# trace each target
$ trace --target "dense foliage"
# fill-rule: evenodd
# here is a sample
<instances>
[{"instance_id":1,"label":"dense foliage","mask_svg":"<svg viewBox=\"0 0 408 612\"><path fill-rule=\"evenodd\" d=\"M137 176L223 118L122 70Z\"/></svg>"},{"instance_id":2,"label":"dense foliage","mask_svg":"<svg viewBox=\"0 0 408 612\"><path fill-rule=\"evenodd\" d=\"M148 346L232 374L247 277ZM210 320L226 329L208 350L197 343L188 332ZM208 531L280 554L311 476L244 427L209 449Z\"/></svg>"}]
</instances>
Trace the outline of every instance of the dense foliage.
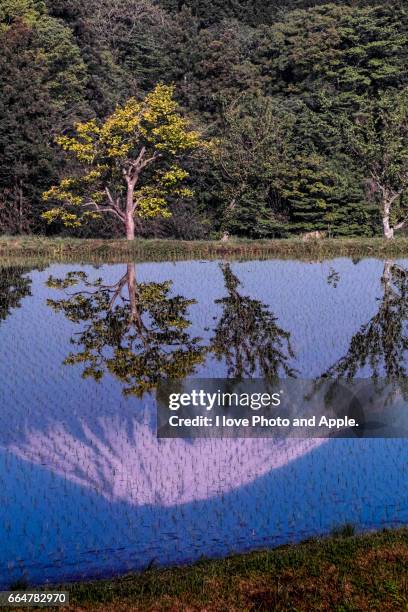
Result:
<instances>
[{"instance_id":1,"label":"dense foliage","mask_svg":"<svg viewBox=\"0 0 408 612\"><path fill-rule=\"evenodd\" d=\"M175 86L175 95L186 119L216 145L209 155L187 157L183 164L188 189L194 192L193 199L171 198L165 208L167 215L139 220L138 232L146 236L188 238L220 237L224 232L240 236L275 237L320 230L331 235L370 235L383 232L384 187L391 207L388 222L390 233L404 225L406 202L407 99L408 75L408 11L401 0L330 2L307 0L126 0L0 0L0 232L5 233L66 233L79 236L122 236L121 224L104 217L93 218L88 225L66 229L57 215L49 226L42 213L49 207L41 195L68 177L79 173L78 160L69 159L57 144L58 138L73 139L77 123L99 125L130 100L139 105L159 84ZM388 168L381 160L391 159Z\"/></svg>"}]
</instances>

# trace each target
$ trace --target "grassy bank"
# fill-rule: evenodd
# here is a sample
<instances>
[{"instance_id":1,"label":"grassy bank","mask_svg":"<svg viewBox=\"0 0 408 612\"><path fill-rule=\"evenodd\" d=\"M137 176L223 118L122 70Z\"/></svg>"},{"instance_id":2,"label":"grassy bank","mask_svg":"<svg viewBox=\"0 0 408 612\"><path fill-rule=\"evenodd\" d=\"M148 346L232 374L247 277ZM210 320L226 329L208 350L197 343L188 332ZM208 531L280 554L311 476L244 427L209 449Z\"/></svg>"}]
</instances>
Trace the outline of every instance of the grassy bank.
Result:
<instances>
[{"instance_id":1,"label":"grassy bank","mask_svg":"<svg viewBox=\"0 0 408 612\"><path fill-rule=\"evenodd\" d=\"M203 259L232 258L244 259L255 258L295 258L309 260L319 260L336 257L377 257L382 258L391 257L408 257L408 238L399 238L393 241L386 241L380 238L329 239L304 242L300 239L270 240L232 240L226 243L217 241L136 240L132 242L121 240L102 240L56 239L36 237L0 237L0 261L22 261L41 259L51 261L107 261L114 262L137 261L159 261L177 259Z\"/></svg>"},{"instance_id":2,"label":"grassy bank","mask_svg":"<svg viewBox=\"0 0 408 612\"><path fill-rule=\"evenodd\" d=\"M121 579L69 585L65 587L70 593L70 610L139 611L242 611L246 610L291 611L397 611L408 610L408 529L390 530L359 536L346 536L350 531L346 529L335 536L321 540L312 540L298 545L283 547L274 550L230 557L220 561L203 561L192 566L160 570L152 569L137 575L125 577Z\"/></svg>"}]
</instances>

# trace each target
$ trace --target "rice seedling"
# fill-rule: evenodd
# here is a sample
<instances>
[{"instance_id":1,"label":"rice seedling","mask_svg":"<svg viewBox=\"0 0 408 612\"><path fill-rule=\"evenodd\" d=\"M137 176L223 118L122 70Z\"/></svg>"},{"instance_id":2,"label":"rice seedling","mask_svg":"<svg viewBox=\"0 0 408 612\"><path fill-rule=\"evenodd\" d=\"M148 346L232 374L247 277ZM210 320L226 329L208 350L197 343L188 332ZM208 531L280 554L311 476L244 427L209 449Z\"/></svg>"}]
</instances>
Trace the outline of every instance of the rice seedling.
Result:
<instances>
[{"instance_id":1,"label":"rice seedling","mask_svg":"<svg viewBox=\"0 0 408 612\"><path fill-rule=\"evenodd\" d=\"M159 606L167 598L183 607L188 589L199 606L214 604L207 580L221 581L219 605L285 605L269 581L263 592L256 572L284 568L300 579L307 562L312 578L320 562L340 564L341 545L352 541L355 563L347 568L361 581L368 577L360 572L366 539L351 539L351 527L336 532L344 537L320 545L314 541L303 547L217 562L202 561L192 569L162 570L158 568L263 548L271 548L330 533L334 525L352 524L357 532L404 524L408 521L407 450L404 440L300 439L234 439L157 440L155 390L158 379L167 372L169 350L199 351L200 359L181 363L184 375L206 378L264 375L264 371L316 380L346 355L357 333L362 351L371 337L360 333L369 322L384 325L385 310L393 318L392 353L376 342L375 367L405 366L404 332L406 327L405 286L398 266L388 284L384 284L384 263L376 259L357 261L339 259L320 263L286 260L264 260L222 263L212 260L136 264L135 303L127 285L117 294L118 282L130 271L123 264L100 266L56 263L44 268L3 267L0 272L3 299L0 313L0 341L7 358L0 361L0 475L0 523L4 544L0 552L0 576L4 589L19 580L29 584L90 579L145 569L144 574L122 582L72 587L74 602L99 601L102 607L134 595L139 606ZM402 535L374 540L385 557L396 545L403 558ZM346 367L360 376L370 376L370 360L357 359ZM140 390L142 364L155 364L157 377ZM114 362L118 346L138 369L120 369ZM227 570L235 581L230 595L224 590ZM391 589L380 588L378 602L390 601ZM89 357L101 376L87 375ZM398 581L396 595L404 598L404 590ZM239 584L252 583L245 596ZM81 357L67 362L70 353ZM391 571L386 580L397 579Z\"/></svg>"}]
</instances>

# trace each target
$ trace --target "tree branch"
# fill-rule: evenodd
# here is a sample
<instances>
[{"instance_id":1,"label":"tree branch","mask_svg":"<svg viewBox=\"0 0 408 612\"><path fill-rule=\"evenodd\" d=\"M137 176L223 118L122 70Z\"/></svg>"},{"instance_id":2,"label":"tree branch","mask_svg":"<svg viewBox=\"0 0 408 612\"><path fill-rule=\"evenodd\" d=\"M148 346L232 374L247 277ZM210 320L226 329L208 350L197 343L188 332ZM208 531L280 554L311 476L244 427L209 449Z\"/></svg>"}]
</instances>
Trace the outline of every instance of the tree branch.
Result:
<instances>
[{"instance_id":1,"label":"tree branch","mask_svg":"<svg viewBox=\"0 0 408 612\"><path fill-rule=\"evenodd\" d=\"M138 180L141 171L149 165L161 157L163 156L155 150L154 154L150 158L143 160L146 153L146 147L143 147L140 152L137 158L132 161L130 160L126 163L130 166L131 170L124 170L123 172L128 185L133 188L134 188Z\"/></svg>"},{"instance_id":2,"label":"tree branch","mask_svg":"<svg viewBox=\"0 0 408 612\"><path fill-rule=\"evenodd\" d=\"M146 153L146 147L142 147L142 148L136 160L130 161L128 163L130 167L133 171L129 171L126 175L127 182L130 187L134 188L139 176L141 170L143 166L142 161Z\"/></svg>"},{"instance_id":3,"label":"tree branch","mask_svg":"<svg viewBox=\"0 0 408 612\"><path fill-rule=\"evenodd\" d=\"M147 159L141 164L140 169L142 169L149 165L151 163L162 157L162 154L161 154L156 151L155 151L152 157L151 157Z\"/></svg>"},{"instance_id":4,"label":"tree branch","mask_svg":"<svg viewBox=\"0 0 408 612\"><path fill-rule=\"evenodd\" d=\"M408 221L408 217L405 218L405 219L396 225L394 226L394 230L398 230L402 228L407 222Z\"/></svg>"},{"instance_id":5,"label":"tree branch","mask_svg":"<svg viewBox=\"0 0 408 612\"><path fill-rule=\"evenodd\" d=\"M97 202L93 201L89 201L91 202L87 202L82 206L93 206L97 212L102 214L103 213L109 212L114 214L115 215L123 222L125 221L125 217L122 212L118 209L110 207L105 207L100 206Z\"/></svg>"}]
</instances>

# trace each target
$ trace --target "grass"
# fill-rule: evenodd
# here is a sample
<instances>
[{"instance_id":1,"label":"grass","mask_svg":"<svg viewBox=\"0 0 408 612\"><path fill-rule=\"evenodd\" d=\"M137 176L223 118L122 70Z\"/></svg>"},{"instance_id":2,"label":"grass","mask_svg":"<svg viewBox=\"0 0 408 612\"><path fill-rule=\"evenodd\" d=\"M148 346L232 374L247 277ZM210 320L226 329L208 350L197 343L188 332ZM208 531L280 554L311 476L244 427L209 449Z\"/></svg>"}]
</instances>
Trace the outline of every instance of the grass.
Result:
<instances>
[{"instance_id":1,"label":"grass","mask_svg":"<svg viewBox=\"0 0 408 612\"><path fill-rule=\"evenodd\" d=\"M256 611L323 611L344 612L361 611L396 612L408 609L408 529L389 530L357 536L351 535L352 531L347 525L347 529L339 529L330 538L307 541L301 544L236 556L214 561L205 560L191 566L166 569L150 569L142 573L112 580L64 585L70 593L70 610L131 611L209 611L213 612Z\"/></svg>"},{"instance_id":2,"label":"grass","mask_svg":"<svg viewBox=\"0 0 408 612\"><path fill-rule=\"evenodd\" d=\"M314 240L305 242L300 239L270 240L232 240L226 243L218 241L141 240L136 241L91 239L86 240L37 237L0 237L0 263L25 263L29 260L42 260L67 262L98 261L102 260L121 263L127 261L158 261L178 259L205 259L232 258L244 259L291 258L310 260L319 260L337 257L376 257L380 258L408 256L408 238L403 237L390 241L379 238L357 238Z\"/></svg>"}]
</instances>

